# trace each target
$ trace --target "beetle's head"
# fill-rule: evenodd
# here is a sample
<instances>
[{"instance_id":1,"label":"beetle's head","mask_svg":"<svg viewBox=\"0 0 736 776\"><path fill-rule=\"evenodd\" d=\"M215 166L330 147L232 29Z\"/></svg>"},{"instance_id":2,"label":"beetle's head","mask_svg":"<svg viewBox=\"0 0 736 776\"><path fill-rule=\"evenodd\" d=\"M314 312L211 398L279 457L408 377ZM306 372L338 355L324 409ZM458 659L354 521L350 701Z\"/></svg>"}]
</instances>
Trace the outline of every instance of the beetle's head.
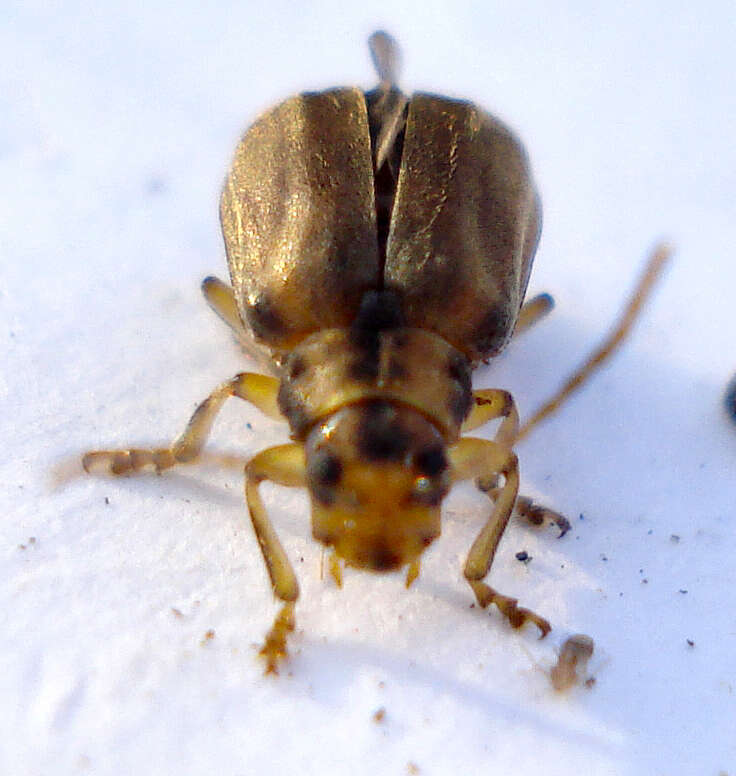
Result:
<instances>
[{"instance_id":1,"label":"beetle's head","mask_svg":"<svg viewBox=\"0 0 736 776\"><path fill-rule=\"evenodd\" d=\"M312 502L312 524L314 537L334 550L348 565L379 572L395 570L415 560L440 533L440 505L450 486L445 440L435 426L420 413L408 407L381 400L373 400L342 408L312 430L306 443L308 485Z\"/></svg>"}]
</instances>

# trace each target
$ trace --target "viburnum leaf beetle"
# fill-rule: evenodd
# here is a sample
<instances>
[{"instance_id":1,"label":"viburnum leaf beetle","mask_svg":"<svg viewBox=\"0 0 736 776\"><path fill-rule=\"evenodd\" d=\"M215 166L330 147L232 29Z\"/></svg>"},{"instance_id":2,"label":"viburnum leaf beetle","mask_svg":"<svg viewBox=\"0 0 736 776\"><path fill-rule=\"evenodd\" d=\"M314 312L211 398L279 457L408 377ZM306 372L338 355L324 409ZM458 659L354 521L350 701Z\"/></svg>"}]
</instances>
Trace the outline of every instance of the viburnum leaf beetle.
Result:
<instances>
[{"instance_id":1,"label":"viburnum leaf beetle","mask_svg":"<svg viewBox=\"0 0 736 776\"><path fill-rule=\"evenodd\" d=\"M283 604L261 650L269 671L276 671L293 624L299 584L258 493L262 481L309 489L313 537L332 550L330 568L339 585L343 564L377 572L407 568L407 586L418 576L421 552L440 535L440 504L454 483L472 478L489 496L493 507L469 552L463 572L482 608L494 603L515 628L531 621L546 636L549 622L483 582L513 511L537 523L551 517L565 532L566 518L518 496L519 474L512 443L561 402L622 340L669 251L659 248L618 328L548 404L520 431L514 400L506 390L471 390L471 370L500 352L513 334L526 329L551 309L552 299L544 294L522 305L541 226L540 205L523 146L502 123L473 104L430 94L405 95L397 88L398 48L385 32L372 35L370 45L380 82L375 89L340 88L292 97L261 116L241 139L224 187L219 209L233 288L211 277L202 284L206 298L252 356L269 365L274 376L243 372L220 386L199 405L183 433L167 448L89 452L82 459L86 471L120 474L152 468L158 472L197 459L224 400L233 396L249 401L268 416L288 420L292 442L259 452L245 467L247 505L275 593ZM501 422L492 440L462 435L495 418Z\"/></svg>"}]
</instances>

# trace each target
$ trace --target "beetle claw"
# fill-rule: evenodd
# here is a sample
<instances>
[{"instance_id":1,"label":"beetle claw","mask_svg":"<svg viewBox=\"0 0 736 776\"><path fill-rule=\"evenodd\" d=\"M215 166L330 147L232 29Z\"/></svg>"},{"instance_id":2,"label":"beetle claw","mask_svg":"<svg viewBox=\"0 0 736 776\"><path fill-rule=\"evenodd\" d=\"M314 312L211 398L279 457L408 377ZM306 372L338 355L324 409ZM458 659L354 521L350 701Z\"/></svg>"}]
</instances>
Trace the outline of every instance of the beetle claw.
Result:
<instances>
[{"instance_id":1,"label":"beetle claw","mask_svg":"<svg viewBox=\"0 0 736 776\"><path fill-rule=\"evenodd\" d=\"M259 654L266 662L265 674L271 674L278 675L279 664L288 657L288 652L286 641L289 633L293 632L295 625L293 609L294 605L290 602L284 605L275 619L274 623L267 635Z\"/></svg>"}]
</instances>

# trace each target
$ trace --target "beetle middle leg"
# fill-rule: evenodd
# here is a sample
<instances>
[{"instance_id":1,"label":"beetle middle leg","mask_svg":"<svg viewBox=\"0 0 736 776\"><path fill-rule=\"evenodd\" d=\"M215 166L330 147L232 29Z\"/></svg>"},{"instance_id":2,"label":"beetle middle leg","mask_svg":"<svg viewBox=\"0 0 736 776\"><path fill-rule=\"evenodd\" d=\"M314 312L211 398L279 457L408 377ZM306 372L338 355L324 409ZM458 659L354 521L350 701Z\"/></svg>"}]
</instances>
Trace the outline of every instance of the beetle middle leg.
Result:
<instances>
[{"instance_id":1,"label":"beetle middle leg","mask_svg":"<svg viewBox=\"0 0 736 776\"><path fill-rule=\"evenodd\" d=\"M523 304L519 314L513 336L515 337L521 334L533 326L548 314L554 307L554 301L551 295L546 293L542 293Z\"/></svg>"},{"instance_id":2,"label":"beetle middle leg","mask_svg":"<svg viewBox=\"0 0 736 776\"><path fill-rule=\"evenodd\" d=\"M540 629L543 638L552 628L546 620L528 609L518 606L517 600L498 592L483 581L490 569L499 543L513 511L518 492L519 477L518 472L518 461L515 454L507 447L494 441L467 437L462 439L449 450L453 481L482 478L494 478L498 473L503 476L504 482L494 503L492 514L475 540L469 552L464 569L464 575L474 592L479 605L484 608L494 603L514 628L518 628L528 621L532 622Z\"/></svg>"},{"instance_id":3,"label":"beetle middle leg","mask_svg":"<svg viewBox=\"0 0 736 776\"><path fill-rule=\"evenodd\" d=\"M279 661L287 656L286 639L294 627L294 604L299 594L298 583L293 569L273 527L259 493L259 485L266 480L288 487L304 487L306 483L304 449L301 444L292 443L266 449L254 457L245 467L245 493L252 524L264 558L275 596L284 603L267 635L259 654L266 660L266 673L277 673Z\"/></svg>"},{"instance_id":4,"label":"beetle middle leg","mask_svg":"<svg viewBox=\"0 0 736 776\"><path fill-rule=\"evenodd\" d=\"M249 402L269 417L283 419L277 404L279 381L275 378L253 373L241 373L218 387L197 407L183 433L168 447L145 449L106 450L89 452L83 456L82 463L86 472L119 475L151 468L158 473L179 463L190 463L199 456L209 434L216 416L227 398L234 396Z\"/></svg>"}]
</instances>

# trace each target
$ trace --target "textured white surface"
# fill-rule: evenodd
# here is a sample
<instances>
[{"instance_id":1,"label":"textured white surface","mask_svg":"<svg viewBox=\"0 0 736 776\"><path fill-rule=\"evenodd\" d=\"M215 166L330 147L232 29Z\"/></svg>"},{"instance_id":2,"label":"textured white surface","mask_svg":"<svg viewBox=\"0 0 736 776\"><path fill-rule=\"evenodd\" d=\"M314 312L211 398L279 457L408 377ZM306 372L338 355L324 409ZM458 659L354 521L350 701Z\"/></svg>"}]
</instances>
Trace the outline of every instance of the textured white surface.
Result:
<instances>
[{"instance_id":1,"label":"textured white surface","mask_svg":"<svg viewBox=\"0 0 736 776\"><path fill-rule=\"evenodd\" d=\"M200 4L150 3L4 3L0 35L0 434L6 451L0 463L0 772L4 774L407 773L411 762L424 774L474 773L663 775L736 773L736 537L736 431L720 405L725 382L736 365L734 344L735 18L727 3L653 2L552 7L542 3L316 3L299 13L288 2ZM472 609L460 565L486 505L468 489L450 499L441 540L431 548L416 586L405 592L400 579L348 573L342 592L320 577L320 552L309 536L306 498L293 492L268 490L270 508L299 574L303 592L289 670L276 680L262 676L255 649L275 611L256 544L245 516L240 472L202 468L124 481L77 478L55 487L52 470L89 447L162 442L178 433L195 404L219 381L247 367L231 338L198 296L201 277L226 274L216 212L219 187L238 135L260 110L298 89L374 82L364 39L377 26L388 27L404 46L404 87L469 96L505 118L527 142L545 202L545 231L530 290L549 290L559 303L553 315L478 378L478 385L508 387L526 413L553 390L613 320L655 238L668 236L678 253L627 348L556 417L519 446L524 491L570 516L574 530L564 538L516 524L508 530L492 573L494 583L551 619L555 629L546 642L507 629L497 614ZM580 630L596 639L595 686L556 696L545 674L563 637ZM215 428L211 447L252 453L284 436L281 428L245 406L229 406ZM513 558L520 549L534 557L527 566Z\"/></svg>"}]
</instances>

